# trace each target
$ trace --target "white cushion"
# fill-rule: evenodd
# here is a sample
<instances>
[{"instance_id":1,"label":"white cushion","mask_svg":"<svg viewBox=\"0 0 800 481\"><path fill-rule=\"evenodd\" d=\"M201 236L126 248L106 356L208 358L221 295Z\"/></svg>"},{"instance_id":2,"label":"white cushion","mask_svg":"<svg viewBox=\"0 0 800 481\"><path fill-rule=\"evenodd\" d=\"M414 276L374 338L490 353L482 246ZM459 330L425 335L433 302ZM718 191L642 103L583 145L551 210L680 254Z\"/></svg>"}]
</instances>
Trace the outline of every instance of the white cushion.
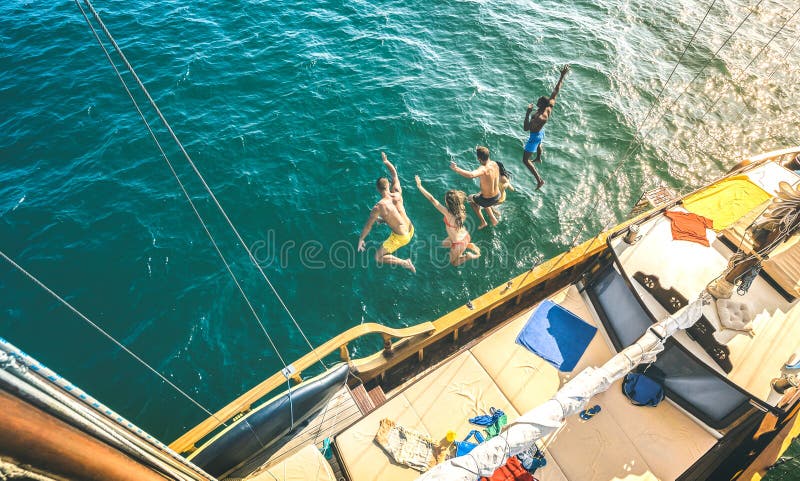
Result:
<instances>
[{"instance_id":1,"label":"white cushion","mask_svg":"<svg viewBox=\"0 0 800 481\"><path fill-rule=\"evenodd\" d=\"M733 301L726 299L720 299L716 301L716 306L721 326L727 329L731 329L739 331L751 331L754 315L749 304Z\"/></svg>"}]
</instances>

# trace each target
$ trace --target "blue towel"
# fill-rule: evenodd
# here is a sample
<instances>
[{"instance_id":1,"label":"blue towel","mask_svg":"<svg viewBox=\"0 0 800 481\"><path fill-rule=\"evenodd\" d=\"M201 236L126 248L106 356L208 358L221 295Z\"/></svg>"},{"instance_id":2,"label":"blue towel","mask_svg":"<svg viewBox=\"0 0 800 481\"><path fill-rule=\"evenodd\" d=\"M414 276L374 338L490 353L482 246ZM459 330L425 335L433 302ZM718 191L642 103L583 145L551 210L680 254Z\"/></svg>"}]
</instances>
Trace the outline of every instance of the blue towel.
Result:
<instances>
[{"instance_id":1,"label":"blue towel","mask_svg":"<svg viewBox=\"0 0 800 481\"><path fill-rule=\"evenodd\" d=\"M596 327L589 325L573 313L549 300L544 300L535 310L515 341L550 363L562 372L572 371L588 346L596 332Z\"/></svg>"}]
</instances>

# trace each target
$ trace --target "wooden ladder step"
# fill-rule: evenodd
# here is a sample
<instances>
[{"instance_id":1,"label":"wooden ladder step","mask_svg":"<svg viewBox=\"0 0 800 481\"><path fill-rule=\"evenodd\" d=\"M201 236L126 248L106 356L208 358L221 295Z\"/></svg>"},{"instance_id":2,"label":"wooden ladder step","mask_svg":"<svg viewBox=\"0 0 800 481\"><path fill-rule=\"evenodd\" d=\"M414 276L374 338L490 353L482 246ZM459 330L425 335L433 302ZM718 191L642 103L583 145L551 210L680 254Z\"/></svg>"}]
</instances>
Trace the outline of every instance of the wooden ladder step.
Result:
<instances>
[{"instance_id":1,"label":"wooden ladder step","mask_svg":"<svg viewBox=\"0 0 800 481\"><path fill-rule=\"evenodd\" d=\"M362 383L360 384L354 388L350 389L352 395L355 402L362 414L362 415L366 415L372 411L377 407L366 390Z\"/></svg>"},{"instance_id":2,"label":"wooden ladder step","mask_svg":"<svg viewBox=\"0 0 800 481\"><path fill-rule=\"evenodd\" d=\"M386 398L385 394L380 385L378 385L367 392L369 396L376 408L380 406L386 402Z\"/></svg>"}]
</instances>

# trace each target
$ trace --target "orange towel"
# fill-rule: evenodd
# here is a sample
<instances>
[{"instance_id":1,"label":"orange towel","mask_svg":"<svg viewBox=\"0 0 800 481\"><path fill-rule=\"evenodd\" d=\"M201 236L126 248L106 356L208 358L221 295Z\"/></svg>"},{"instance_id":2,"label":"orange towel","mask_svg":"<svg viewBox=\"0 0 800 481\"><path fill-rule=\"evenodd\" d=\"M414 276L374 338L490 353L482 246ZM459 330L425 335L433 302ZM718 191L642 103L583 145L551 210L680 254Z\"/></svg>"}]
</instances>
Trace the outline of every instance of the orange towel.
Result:
<instances>
[{"instance_id":1,"label":"orange towel","mask_svg":"<svg viewBox=\"0 0 800 481\"><path fill-rule=\"evenodd\" d=\"M667 211L664 215L671 219L671 229L674 240L684 240L698 243L708 247L709 243L706 236L706 229L713 229L713 221L705 217L692 213L686 213L674 211Z\"/></svg>"},{"instance_id":2,"label":"orange towel","mask_svg":"<svg viewBox=\"0 0 800 481\"><path fill-rule=\"evenodd\" d=\"M534 481L535 479L530 473L523 468L521 463L516 456L512 456L505 464L496 470L491 477L482 477L480 481Z\"/></svg>"}]
</instances>

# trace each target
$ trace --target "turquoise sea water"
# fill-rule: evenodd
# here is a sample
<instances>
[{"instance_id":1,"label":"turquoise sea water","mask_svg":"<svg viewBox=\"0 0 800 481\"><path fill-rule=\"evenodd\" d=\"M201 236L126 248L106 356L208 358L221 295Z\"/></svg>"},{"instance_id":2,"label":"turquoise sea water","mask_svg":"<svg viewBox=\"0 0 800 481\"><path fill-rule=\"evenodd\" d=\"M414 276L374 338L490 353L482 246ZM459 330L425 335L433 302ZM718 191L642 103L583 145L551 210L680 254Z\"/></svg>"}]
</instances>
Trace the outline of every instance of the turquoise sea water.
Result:
<instances>
[{"instance_id":1,"label":"turquoise sea water","mask_svg":"<svg viewBox=\"0 0 800 481\"><path fill-rule=\"evenodd\" d=\"M532 266L623 218L643 190L663 182L683 192L726 170L741 154L798 144L798 22L796 1L717 1L645 125L643 148L626 157L636 132L711 2L581 1L567 3L512 0L255 2L97 1L97 8L314 346L361 321L403 326L436 318ZM6 1L0 5L0 248L212 411L282 367L196 219L73 2ZM204 418L204 414L4 263L0 267L0 334L167 442ZM498 228L472 233L484 257L459 269L445 266L447 251L435 248L444 234L441 218L412 185L416 173L439 199L449 187L475 192L477 186L447 170L451 157L464 167L474 164L473 146L483 143L513 174L518 191L510 193ZM397 165L417 237L400 255L413 254L419 273L375 266L371 255L355 254L357 236L377 196L373 181L384 173L379 156L383 149ZM309 348L247 257L173 145L166 150L285 360L296 359ZM520 161L525 133L520 130L526 104L551 91L563 63L572 65L548 128L541 172L547 183L539 193ZM372 339L352 347L354 357L371 352L379 343ZM373 249L386 237L388 228L378 225L368 239ZM748 13L748 18L716 58L711 58ZM603 182L625 161L604 189ZM162 127L158 138L170 145Z\"/></svg>"}]
</instances>

